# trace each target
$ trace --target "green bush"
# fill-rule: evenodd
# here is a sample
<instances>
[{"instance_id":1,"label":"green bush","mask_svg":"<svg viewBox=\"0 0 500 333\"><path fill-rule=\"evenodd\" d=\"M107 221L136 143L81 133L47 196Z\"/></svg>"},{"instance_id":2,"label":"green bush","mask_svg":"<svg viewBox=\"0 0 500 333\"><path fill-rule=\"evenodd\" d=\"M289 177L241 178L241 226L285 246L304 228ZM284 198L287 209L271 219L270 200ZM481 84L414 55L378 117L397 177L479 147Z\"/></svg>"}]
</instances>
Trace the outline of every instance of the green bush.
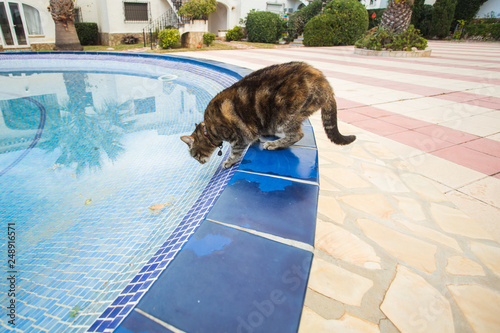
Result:
<instances>
[{"instance_id":1,"label":"green bush","mask_svg":"<svg viewBox=\"0 0 500 333\"><path fill-rule=\"evenodd\" d=\"M454 18L455 8L458 0L436 0L433 6L433 10L432 19L430 30L430 35L442 38L449 36L450 32L451 24Z\"/></svg>"},{"instance_id":2,"label":"green bush","mask_svg":"<svg viewBox=\"0 0 500 333\"><path fill-rule=\"evenodd\" d=\"M236 26L232 29L228 30L228 31L225 36L227 42L228 41L237 41L241 40L242 37L243 39L244 32L243 34L243 30L240 26Z\"/></svg>"},{"instance_id":3,"label":"green bush","mask_svg":"<svg viewBox=\"0 0 500 333\"><path fill-rule=\"evenodd\" d=\"M481 37L481 39L489 39L500 40L500 23L471 23L465 27L465 32L468 36L468 38L475 37Z\"/></svg>"},{"instance_id":4,"label":"green bush","mask_svg":"<svg viewBox=\"0 0 500 333\"><path fill-rule=\"evenodd\" d=\"M249 42L275 43L282 37L282 33L285 31L284 22L278 14L266 11L257 11L253 10L248 13L246 20L246 29Z\"/></svg>"},{"instance_id":5,"label":"green bush","mask_svg":"<svg viewBox=\"0 0 500 333\"><path fill-rule=\"evenodd\" d=\"M192 19L199 19L208 20L209 15L214 12L216 12L217 3L216 0L189 0L178 10L178 14L185 17Z\"/></svg>"},{"instance_id":6,"label":"green bush","mask_svg":"<svg viewBox=\"0 0 500 333\"><path fill-rule=\"evenodd\" d=\"M459 20L464 20L469 22L475 17L478 12L480 8L487 0L457 0L457 4L455 9L454 18L452 25L452 29L455 27Z\"/></svg>"},{"instance_id":7,"label":"green bush","mask_svg":"<svg viewBox=\"0 0 500 333\"><path fill-rule=\"evenodd\" d=\"M427 40L421 36L419 30L410 25L408 29L398 34L395 34L385 29L379 28L374 34L368 34L363 38L357 41L354 45L358 48L365 48L379 51L383 49L398 51L409 51L414 47L420 50L425 50L427 46Z\"/></svg>"},{"instance_id":8,"label":"green bush","mask_svg":"<svg viewBox=\"0 0 500 333\"><path fill-rule=\"evenodd\" d=\"M211 46L214 42L216 38L216 35L212 33L205 33L203 36L203 41L207 46Z\"/></svg>"},{"instance_id":9,"label":"green bush","mask_svg":"<svg viewBox=\"0 0 500 333\"><path fill-rule=\"evenodd\" d=\"M288 37L287 40L292 41L296 38L303 33L305 26L309 20L320 13L322 8L322 0L315 0L308 5L290 15L287 26Z\"/></svg>"},{"instance_id":10,"label":"green bush","mask_svg":"<svg viewBox=\"0 0 500 333\"><path fill-rule=\"evenodd\" d=\"M176 45L179 41L181 37L179 31L176 29L163 29L165 30L161 30L158 34L159 43L161 47L165 49L170 48L171 48Z\"/></svg>"},{"instance_id":11,"label":"green bush","mask_svg":"<svg viewBox=\"0 0 500 333\"><path fill-rule=\"evenodd\" d=\"M307 23L304 29L304 45L309 46L353 45L366 31L368 27L368 14L366 9L361 3L356 0L333 0L327 4L323 14L314 17Z\"/></svg>"},{"instance_id":12,"label":"green bush","mask_svg":"<svg viewBox=\"0 0 500 333\"><path fill-rule=\"evenodd\" d=\"M75 28L81 45L97 45L99 32L98 34L98 28L97 23L82 22L80 23L75 23Z\"/></svg>"}]
</instances>

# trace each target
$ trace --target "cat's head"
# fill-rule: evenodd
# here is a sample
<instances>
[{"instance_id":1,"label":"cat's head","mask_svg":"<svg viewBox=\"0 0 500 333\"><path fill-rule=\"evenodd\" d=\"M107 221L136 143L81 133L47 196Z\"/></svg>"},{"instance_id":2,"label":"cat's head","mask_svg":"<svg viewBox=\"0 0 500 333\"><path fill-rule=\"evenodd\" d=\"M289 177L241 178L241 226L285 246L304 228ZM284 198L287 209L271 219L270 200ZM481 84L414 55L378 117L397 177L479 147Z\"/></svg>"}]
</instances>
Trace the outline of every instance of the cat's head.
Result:
<instances>
[{"instance_id":1,"label":"cat's head","mask_svg":"<svg viewBox=\"0 0 500 333\"><path fill-rule=\"evenodd\" d=\"M202 124L196 124L196 128L194 132L189 136L182 136L181 140L187 144L189 148L190 155L202 164L208 162L212 154L216 148L208 139L204 134Z\"/></svg>"}]
</instances>

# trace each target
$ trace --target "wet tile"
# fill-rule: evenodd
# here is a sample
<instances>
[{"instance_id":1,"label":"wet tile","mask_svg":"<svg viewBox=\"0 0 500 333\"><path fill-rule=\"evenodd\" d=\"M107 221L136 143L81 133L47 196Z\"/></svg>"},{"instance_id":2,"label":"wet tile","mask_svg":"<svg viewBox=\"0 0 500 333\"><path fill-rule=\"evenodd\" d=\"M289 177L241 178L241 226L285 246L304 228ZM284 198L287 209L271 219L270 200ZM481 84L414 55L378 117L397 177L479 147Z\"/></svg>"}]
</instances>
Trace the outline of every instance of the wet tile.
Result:
<instances>
[{"instance_id":1,"label":"wet tile","mask_svg":"<svg viewBox=\"0 0 500 333\"><path fill-rule=\"evenodd\" d=\"M170 265L137 306L141 310L158 319L186 332L224 332L229 331L278 332L293 332L297 331L305 293L308 273L312 258L311 252L302 250L207 221L205 221Z\"/></svg>"},{"instance_id":2,"label":"wet tile","mask_svg":"<svg viewBox=\"0 0 500 333\"><path fill-rule=\"evenodd\" d=\"M499 314L500 304L500 295L498 292L479 285L471 284L473 285L448 285L447 287L463 313L475 332L500 332L500 318Z\"/></svg>"},{"instance_id":3,"label":"wet tile","mask_svg":"<svg viewBox=\"0 0 500 333\"><path fill-rule=\"evenodd\" d=\"M383 302L380 308L401 332L418 332L422 331L431 332L454 332L454 327L453 318L450 305L447 299L432 286L423 278L402 265L398 265L396 275L388 289Z\"/></svg>"},{"instance_id":4,"label":"wet tile","mask_svg":"<svg viewBox=\"0 0 500 333\"><path fill-rule=\"evenodd\" d=\"M254 143L248 150L242 160L238 170L254 172L288 177L311 181L318 182L318 157L317 150L308 148L296 147L293 146L286 149L273 151L265 150L262 143Z\"/></svg>"},{"instance_id":5,"label":"wet tile","mask_svg":"<svg viewBox=\"0 0 500 333\"><path fill-rule=\"evenodd\" d=\"M285 238L300 241L312 245L314 241L314 232L316 217L316 210L319 190L319 186L279 178L243 172L236 172L226 188L206 218L213 220L259 231Z\"/></svg>"}]
</instances>

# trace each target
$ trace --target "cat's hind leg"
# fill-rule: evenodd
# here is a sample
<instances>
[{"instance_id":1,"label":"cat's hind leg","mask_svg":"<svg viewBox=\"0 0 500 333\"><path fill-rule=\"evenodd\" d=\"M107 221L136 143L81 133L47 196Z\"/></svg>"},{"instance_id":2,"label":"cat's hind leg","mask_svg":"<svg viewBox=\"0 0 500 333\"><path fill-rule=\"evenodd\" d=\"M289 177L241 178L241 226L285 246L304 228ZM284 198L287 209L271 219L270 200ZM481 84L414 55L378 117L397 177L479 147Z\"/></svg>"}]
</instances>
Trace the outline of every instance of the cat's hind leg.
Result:
<instances>
[{"instance_id":1,"label":"cat's hind leg","mask_svg":"<svg viewBox=\"0 0 500 333\"><path fill-rule=\"evenodd\" d=\"M297 122L292 126L288 126L283 129L285 137L272 141L267 141L264 145L264 149L269 150L277 150L284 149L294 144L303 138L304 134L301 128L301 122Z\"/></svg>"}]
</instances>

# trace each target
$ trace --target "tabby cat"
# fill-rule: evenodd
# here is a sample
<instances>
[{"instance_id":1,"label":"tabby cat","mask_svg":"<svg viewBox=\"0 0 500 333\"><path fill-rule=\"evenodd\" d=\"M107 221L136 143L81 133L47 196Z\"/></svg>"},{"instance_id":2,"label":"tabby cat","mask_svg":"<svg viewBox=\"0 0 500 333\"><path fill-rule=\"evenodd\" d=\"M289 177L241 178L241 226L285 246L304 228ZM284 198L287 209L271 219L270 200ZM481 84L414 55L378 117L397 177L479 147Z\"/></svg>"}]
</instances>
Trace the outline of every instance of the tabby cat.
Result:
<instances>
[{"instance_id":1,"label":"tabby cat","mask_svg":"<svg viewBox=\"0 0 500 333\"><path fill-rule=\"evenodd\" d=\"M182 136L181 139L188 145L191 156L201 163L206 163L217 148L222 148L223 140L231 143L231 152L229 157L222 166L227 169L237 162L248 145L256 141L262 136L274 135L278 132L283 132L285 137L264 143L264 148L268 150L275 150L287 148L301 139L304 135L301 129L301 123L317 110L322 109L321 115L324 129L329 139L336 144L343 145L349 144L357 138L353 135L345 136L340 133L337 126L337 109L333 90L328 81L320 71L303 62L292 62L271 66L255 71L221 92L210 101L204 113L204 122L197 124L194 132L189 136Z\"/></svg>"}]
</instances>

